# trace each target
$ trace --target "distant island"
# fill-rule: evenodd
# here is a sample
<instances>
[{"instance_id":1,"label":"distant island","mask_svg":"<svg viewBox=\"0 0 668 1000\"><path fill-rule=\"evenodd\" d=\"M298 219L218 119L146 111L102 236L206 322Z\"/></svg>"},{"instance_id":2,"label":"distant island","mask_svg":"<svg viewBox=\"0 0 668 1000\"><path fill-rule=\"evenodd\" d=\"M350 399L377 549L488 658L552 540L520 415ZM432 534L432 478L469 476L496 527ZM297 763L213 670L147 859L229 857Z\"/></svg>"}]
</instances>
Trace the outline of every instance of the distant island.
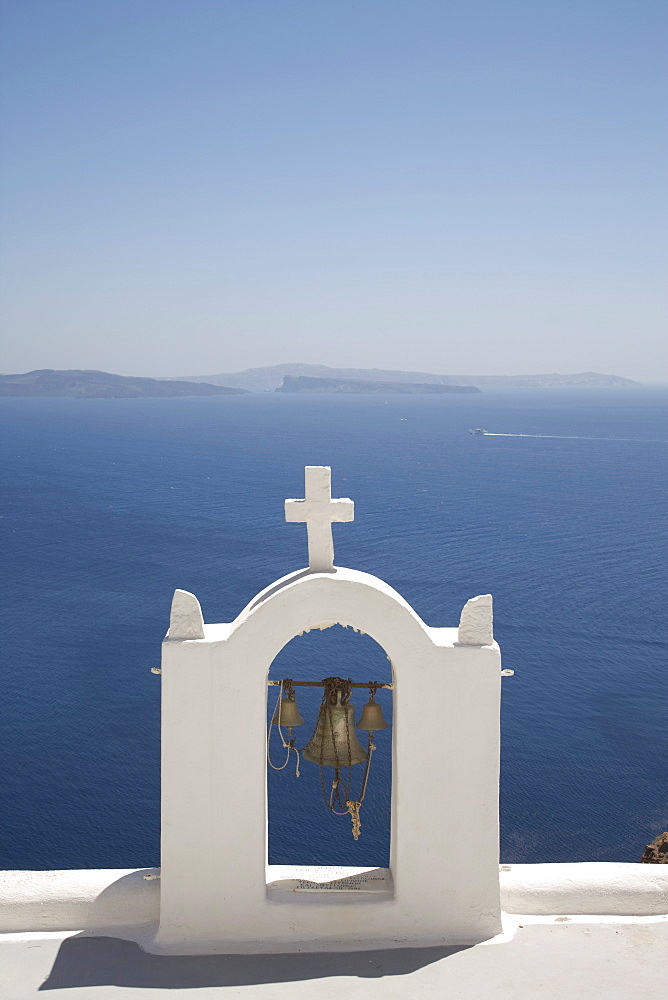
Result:
<instances>
[{"instance_id":1,"label":"distant island","mask_svg":"<svg viewBox=\"0 0 668 1000\"><path fill-rule=\"evenodd\" d=\"M297 377L301 376L334 379L391 382L445 384L457 384L457 380L452 377L436 375L421 372L375 369L340 368L298 363L289 363L279 365L247 369L236 373L221 373L209 376L187 376L193 381L206 381L212 384L223 384L242 387L253 392L272 391L281 386L286 376Z\"/></svg>"},{"instance_id":2,"label":"distant island","mask_svg":"<svg viewBox=\"0 0 668 1000\"><path fill-rule=\"evenodd\" d=\"M93 370L60 370L44 369L21 374L0 375L0 396L25 397L66 397L82 399L99 398L138 398L200 396L240 394L248 392L245 388L215 385L200 381L196 382L170 380L166 381L145 377L124 376Z\"/></svg>"},{"instance_id":3,"label":"distant island","mask_svg":"<svg viewBox=\"0 0 668 1000\"><path fill-rule=\"evenodd\" d=\"M419 372L376 369L334 368L295 363L248 369L241 372L183 378L157 378L126 376L93 370L64 370L42 369L20 374L0 375L0 396L64 397L77 398L135 398L228 395L252 392L275 391L295 393L399 393L403 394L479 392L481 388L528 387L606 388L636 386L640 383L627 378L593 372L565 375L555 373L525 376L451 376Z\"/></svg>"},{"instance_id":4,"label":"distant island","mask_svg":"<svg viewBox=\"0 0 668 1000\"><path fill-rule=\"evenodd\" d=\"M467 376L441 375L423 372L375 369L333 368L321 365L291 363L272 366L253 368L233 373L222 373L204 376L188 376L189 381L239 387L252 392L273 391L282 386L284 377L302 377L374 382L443 385L457 386L466 385L495 388L512 387L530 388L537 387L607 388L635 386L641 384L628 378L591 372L573 374L503 375L475 375Z\"/></svg>"},{"instance_id":5,"label":"distant island","mask_svg":"<svg viewBox=\"0 0 668 1000\"><path fill-rule=\"evenodd\" d=\"M477 393L481 390L475 386L451 385L423 382L417 383L407 382L341 379L286 375L281 386L276 388L274 392L293 393L384 394L433 394L456 393Z\"/></svg>"},{"instance_id":6,"label":"distant island","mask_svg":"<svg viewBox=\"0 0 668 1000\"><path fill-rule=\"evenodd\" d=\"M630 386L640 386L639 382L619 376L602 374L594 372L573 374L561 374L557 373L522 376L471 376L470 378L481 385L492 387L557 387L590 388L610 388Z\"/></svg>"}]
</instances>

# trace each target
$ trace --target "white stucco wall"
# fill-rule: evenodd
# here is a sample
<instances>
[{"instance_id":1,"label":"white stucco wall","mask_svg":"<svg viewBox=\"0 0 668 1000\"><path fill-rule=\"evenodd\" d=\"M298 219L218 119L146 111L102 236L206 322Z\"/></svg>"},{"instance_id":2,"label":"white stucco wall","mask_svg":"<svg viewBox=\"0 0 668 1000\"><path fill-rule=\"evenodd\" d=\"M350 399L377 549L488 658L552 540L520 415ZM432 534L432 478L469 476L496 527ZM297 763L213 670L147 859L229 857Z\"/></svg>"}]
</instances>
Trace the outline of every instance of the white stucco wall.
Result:
<instances>
[{"instance_id":1,"label":"white stucco wall","mask_svg":"<svg viewBox=\"0 0 668 1000\"><path fill-rule=\"evenodd\" d=\"M561 914L583 914L643 916L668 913L668 865L598 862L554 864L522 864L500 867L502 907L506 912L538 915Z\"/></svg>"},{"instance_id":2,"label":"white stucco wall","mask_svg":"<svg viewBox=\"0 0 668 1000\"><path fill-rule=\"evenodd\" d=\"M474 645L478 635L491 639L491 600L475 606L475 624L460 641L457 628L429 628L391 586L368 574L339 568L327 573L300 571L278 581L260 594L232 624L203 625L203 639L182 638L200 627L196 603L190 623L184 619L185 595L178 595L178 609L162 653L162 872L160 928L154 948L169 952L266 950L300 942L311 948L335 949L406 943L467 942L485 939L499 932L498 817L500 654L496 644ZM266 890L266 730L267 674L274 657L296 634L338 623L370 634L385 650L393 665L394 699L391 859L394 894L291 894L281 903ZM425 733L429 744L429 760L425 758Z\"/></svg>"},{"instance_id":3,"label":"white stucco wall","mask_svg":"<svg viewBox=\"0 0 668 1000\"><path fill-rule=\"evenodd\" d=\"M85 870L24 871L0 871L0 933L80 930L121 929L125 927L143 927L157 924L159 913L160 881L156 869L118 870Z\"/></svg>"},{"instance_id":4,"label":"white stucco wall","mask_svg":"<svg viewBox=\"0 0 668 1000\"><path fill-rule=\"evenodd\" d=\"M94 932L110 931L121 936L142 936L158 925L160 902L160 878L145 880L144 875L155 875L156 869L112 870L38 871L0 871L0 933L82 930ZM668 914L668 866L593 862L587 863L501 866L501 902L503 911L525 915L608 915L638 917Z\"/></svg>"}]
</instances>

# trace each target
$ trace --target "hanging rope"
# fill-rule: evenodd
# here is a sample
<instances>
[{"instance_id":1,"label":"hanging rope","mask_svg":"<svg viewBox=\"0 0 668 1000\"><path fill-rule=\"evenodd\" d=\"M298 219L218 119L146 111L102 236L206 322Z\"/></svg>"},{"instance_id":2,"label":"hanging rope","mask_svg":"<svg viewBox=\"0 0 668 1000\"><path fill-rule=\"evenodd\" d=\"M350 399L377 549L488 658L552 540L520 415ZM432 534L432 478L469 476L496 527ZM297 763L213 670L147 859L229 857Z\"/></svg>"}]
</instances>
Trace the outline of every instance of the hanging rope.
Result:
<instances>
[{"instance_id":1,"label":"hanging rope","mask_svg":"<svg viewBox=\"0 0 668 1000\"><path fill-rule=\"evenodd\" d=\"M373 742L373 734L369 731L367 761L360 795L358 799L354 801L346 799L346 803L347 810L351 817L352 823L352 832L353 838L358 841L361 831L361 820L360 816L361 808L363 802L366 794L370 770L372 753L376 748Z\"/></svg>"},{"instance_id":2,"label":"hanging rope","mask_svg":"<svg viewBox=\"0 0 668 1000\"><path fill-rule=\"evenodd\" d=\"M267 731L267 761L271 768L277 771L285 769L289 763L291 751L294 751L296 756L296 764L295 771L296 777L300 777L300 753L294 745L294 740L285 740L280 723L281 713L280 711L283 698L284 685L288 696L293 692L291 679L281 680L275 709L270 720ZM270 744L272 727L274 724L274 717L279 720L276 725L282 745L287 750L285 762L281 765L276 765L272 762L270 752Z\"/></svg>"},{"instance_id":3,"label":"hanging rope","mask_svg":"<svg viewBox=\"0 0 668 1000\"><path fill-rule=\"evenodd\" d=\"M291 750L296 754L296 776L300 777L300 752L314 742L316 735L328 728L334 753L334 778L328 795L326 791L324 771L324 738L319 741L319 768L322 801L327 809L337 816L351 816L353 838L357 841L361 833L361 808L367 792L372 756L377 747L373 742L373 731L368 732L368 745L365 767L359 796L354 799L351 794L352 778L352 757L350 723L347 718L345 731L347 750L340 759L332 711L333 705L348 705L353 685L350 678L329 677L322 680L323 692L319 713L312 736L304 748L296 748L294 739L286 740L281 727L281 708L284 697L295 697L292 679L281 680L275 709L268 726L267 737L267 760L272 769L279 771L285 769L289 763ZM270 754L271 728L275 724L278 730L282 745L287 750L285 762L279 766L272 762ZM369 681L368 686L372 701L380 685ZM343 778L343 768L347 768L347 776Z\"/></svg>"},{"instance_id":4,"label":"hanging rope","mask_svg":"<svg viewBox=\"0 0 668 1000\"><path fill-rule=\"evenodd\" d=\"M352 820L352 835L355 840L358 841L361 831L361 823L360 814L361 802L359 801L354 802L348 801L347 803L349 812Z\"/></svg>"}]
</instances>

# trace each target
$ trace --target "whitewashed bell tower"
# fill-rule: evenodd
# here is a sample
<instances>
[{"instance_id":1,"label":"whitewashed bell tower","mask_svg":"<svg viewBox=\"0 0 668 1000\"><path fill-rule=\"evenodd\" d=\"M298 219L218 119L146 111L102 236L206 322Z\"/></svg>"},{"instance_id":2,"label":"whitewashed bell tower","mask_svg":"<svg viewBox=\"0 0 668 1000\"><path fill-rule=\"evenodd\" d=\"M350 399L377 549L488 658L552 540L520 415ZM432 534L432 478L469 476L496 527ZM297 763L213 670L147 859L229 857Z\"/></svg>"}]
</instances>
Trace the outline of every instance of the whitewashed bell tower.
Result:
<instances>
[{"instance_id":1,"label":"whitewashed bell tower","mask_svg":"<svg viewBox=\"0 0 668 1000\"><path fill-rule=\"evenodd\" d=\"M428 627L399 594L376 576L334 566L331 522L353 520L353 501L331 498L329 467L306 467L305 500L286 500L286 519L307 524L309 565L269 585L229 624L205 624L195 595L176 590L162 658L162 843L160 925L152 950L175 954L347 950L468 943L487 939L500 931L498 824L500 653L492 634L492 603L489 594L470 600L463 609L459 628ZM290 640L305 631L339 624L365 632L384 648L392 664L394 703L390 869L360 874L360 869L303 869L267 865L266 718L268 672L273 659Z\"/></svg>"}]
</instances>

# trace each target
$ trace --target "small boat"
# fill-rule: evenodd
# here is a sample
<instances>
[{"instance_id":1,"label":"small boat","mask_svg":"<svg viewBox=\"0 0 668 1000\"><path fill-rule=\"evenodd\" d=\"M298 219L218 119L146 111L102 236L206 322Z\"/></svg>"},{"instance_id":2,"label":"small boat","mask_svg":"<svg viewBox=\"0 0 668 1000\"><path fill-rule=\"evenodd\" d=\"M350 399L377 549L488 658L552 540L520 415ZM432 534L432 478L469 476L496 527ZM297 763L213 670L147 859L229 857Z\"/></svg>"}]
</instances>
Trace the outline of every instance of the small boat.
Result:
<instances>
[{"instance_id":1,"label":"small boat","mask_svg":"<svg viewBox=\"0 0 668 1000\"><path fill-rule=\"evenodd\" d=\"M485 435L489 433L486 429L480 428L472 428L474 429L469 429L469 433L471 434L478 435Z\"/></svg>"}]
</instances>

